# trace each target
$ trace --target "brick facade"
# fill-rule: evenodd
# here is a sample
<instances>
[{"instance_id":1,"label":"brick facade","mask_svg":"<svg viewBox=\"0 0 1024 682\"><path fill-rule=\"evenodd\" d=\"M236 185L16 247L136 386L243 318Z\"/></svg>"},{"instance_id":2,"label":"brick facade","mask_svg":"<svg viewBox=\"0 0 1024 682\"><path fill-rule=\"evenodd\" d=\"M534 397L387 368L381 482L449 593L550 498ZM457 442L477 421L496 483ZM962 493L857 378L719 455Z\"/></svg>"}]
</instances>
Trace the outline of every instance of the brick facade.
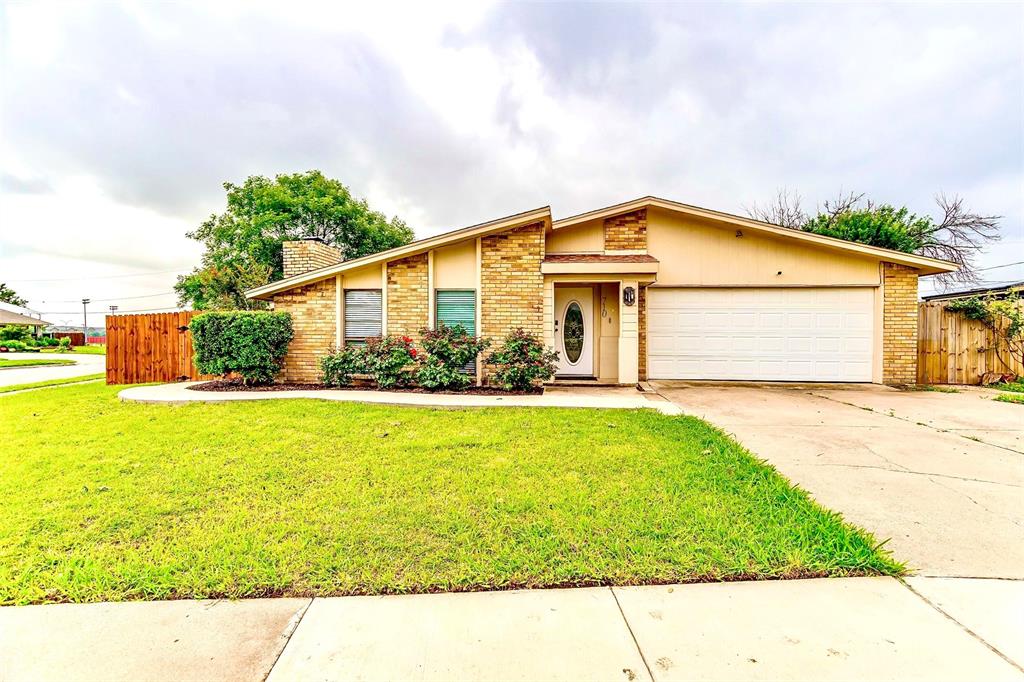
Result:
<instances>
[{"instance_id":1,"label":"brick facade","mask_svg":"<svg viewBox=\"0 0 1024 682\"><path fill-rule=\"evenodd\" d=\"M918 322L918 277L914 269L897 264L883 263L883 384L912 384L917 382Z\"/></svg>"},{"instance_id":2,"label":"brick facade","mask_svg":"<svg viewBox=\"0 0 1024 682\"><path fill-rule=\"evenodd\" d=\"M387 334L408 336L418 341L420 337L420 329L428 325L429 296L428 285L428 255L424 253L387 263Z\"/></svg>"},{"instance_id":3,"label":"brick facade","mask_svg":"<svg viewBox=\"0 0 1024 682\"><path fill-rule=\"evenodd\" d=\"M544 227L541 222L482 238L481 269L481 335L493 339L496 345L508 333L519 327L543 338L543 299L544 277L541 271L541 263L544 257Z\"/></svg>"},{"instance_id":4,"label":"brick facade","mask_svg":"<svg viewBox=\"0 0 1024 682\"><path fill-rule=\"evenodd\" d=\"M638 309L638 377L640 381L647 381L647 313L646 309L647 287L638 287L637 303Z\"/></svg>"},{"instance_id":5,"label":"brick facade","mask_svg":"<svg viewBox=\"0 0 1024 682\"><path fill-rule=\"evenodd\" d=\"M338 264L341 260L341 252L337 249L315 240L300 240L283 242L283 271L286 278L320 268Z\"/></svg>"},{"instance_id":6,"label":"brick facade","mask_svg":"<svg viewBox=\"0 0 1024 682\"><path fill-rule=\"evenodd\" d=\"M273 299L275 311L291 313L294 336L285 359L282 371L278 377L279 382L318 382L320 376L319 359L334 348L336 341L336 302L335 293L336 279L332 278L277 294Z\"/></svg>"},{"instance_id":7,"label":"brick facade","mask_svg":"<svg viewBox=\"0 0 1024 682\"><path fill-rule=\"evenodd\" d=\"M629 213L611 217L604 220L604 251L638 250L647 251L647 212L645 208Z\"/></svg>"}]
</instances>

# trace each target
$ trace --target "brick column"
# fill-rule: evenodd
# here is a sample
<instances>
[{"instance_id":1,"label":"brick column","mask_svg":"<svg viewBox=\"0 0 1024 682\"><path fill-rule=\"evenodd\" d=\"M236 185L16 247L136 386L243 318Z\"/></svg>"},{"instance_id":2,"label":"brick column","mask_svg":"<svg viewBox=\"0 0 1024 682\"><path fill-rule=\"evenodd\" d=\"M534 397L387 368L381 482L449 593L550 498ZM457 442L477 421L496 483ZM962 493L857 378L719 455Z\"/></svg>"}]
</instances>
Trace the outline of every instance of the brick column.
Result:
<instances>
[{"instance_id":1,"label":"brick column","mask_svg":"<svg viewBox=\"0 0 1024 682\"><path fill-rule=\"evenodd\" d=\"M897 264L883 263L883 383L890 385L912 384L917 382L918 324L918 275L915 269Z\"/></svg>"},{"instance_id":2,"label":"brick column","mask_svg":"<svg viewBox=\"0 0 1024 682\"><path fill-rule=\"evenodd\" d=\"M428 255L424 253L387 263L387 334L409 336L417 343L420 338L420 329L428 326L429 302L429 288Z\"/></svg>"}]
</instances>

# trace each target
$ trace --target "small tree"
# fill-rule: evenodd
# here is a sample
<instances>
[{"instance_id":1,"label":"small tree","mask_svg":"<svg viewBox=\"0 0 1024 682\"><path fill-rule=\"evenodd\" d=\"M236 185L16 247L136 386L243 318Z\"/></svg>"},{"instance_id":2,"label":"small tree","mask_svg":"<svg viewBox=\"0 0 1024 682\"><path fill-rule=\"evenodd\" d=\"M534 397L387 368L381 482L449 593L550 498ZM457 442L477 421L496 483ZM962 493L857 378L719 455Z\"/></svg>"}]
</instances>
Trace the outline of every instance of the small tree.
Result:
<instances>
[{"instance_id":1,"label":"small tree","mask_svg":"<svg viewBox=\"0 0 1024 682\"><path fill-rule=\"evenodd\" d=\"M27 305L27 300L22 297L17 295L15 291L9 287L4 283L0 282L0 302L12 304L16 306L23 307Z\"/></svg>"},{"instance_id":2,"label":"small tree","mask_svg":"<svg viewBox=\"0 0 1024 682\"><path fill-rule=\"evenodd\" d=\"M281 312L212 312L196 316L190 322L196 366L202 373L226 376L233 373L241 375L246 385L271 383L279 371L293 334L291 316Z\"/></svg>"},{"instance_id":3,"label":"small tree","mask_svg":"<svg viewBox=\"0 0 1024 682\"><path fill-rule=\"evenodd\" d=\"M1019 364L1024 364L1024 304L1017 293L1013 292L1004 299L973 297L953 300L946 306L949 311L959 313L968 319L980 321L991 331L995 342L995 355L1004 366L1015 371L1015 367L1000 354L1005 352Z\"/></svg>"},{"instance_id":4,"label":"small tree","mask_svg":"<svg viewBox=\"0 0 1024 682\"><path fill-rule=\"evenodd\" d=\"M422 344L427 356L421 358L416 380L420 386L432 390L458 390L466 388L472 382L472 378L464 369L471 363L490 345L489 341L471 336L462 325L449 326L439 323L436 329L421 328Z\"/></svg>"},{"instance_id":5,"label":"small tree","mask_svg":"<svg viewBox=\"0 0 1024 682\"><path fill-rule=\"evenodd\" d=\"M31 329L26 325L6 325L0 329L0 341L11 341L28 342L31 337Z\"/></svg>"},{"instance_id":6,"label":"small tree","mask_svg":"<svg viewBox=\"0 0 1024 682\"><path fill-rule=\"evenodd\" d=\"M525 391L531 389L535 384L552 378L555 373L559 356L556 351L547 350L540 339L520 327L505 337L502 346L489 355L488 362L498 367L493 376L495 382L506 390L513 391Z\"/></svg>"}]
</instances>

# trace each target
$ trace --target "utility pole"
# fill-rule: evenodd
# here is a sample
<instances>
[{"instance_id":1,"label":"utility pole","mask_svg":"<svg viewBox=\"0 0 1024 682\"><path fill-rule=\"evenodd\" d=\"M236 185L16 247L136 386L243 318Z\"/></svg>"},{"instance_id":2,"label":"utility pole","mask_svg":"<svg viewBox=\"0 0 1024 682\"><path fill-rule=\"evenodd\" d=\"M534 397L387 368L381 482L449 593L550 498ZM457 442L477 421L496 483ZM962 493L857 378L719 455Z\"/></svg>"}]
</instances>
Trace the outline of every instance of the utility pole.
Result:
<instances>
[{"instance_id":1,"label":"utility pole","mask_svg":"<svg viewBox=\"0 0 1024 682\"><path fill-rule=\"evenodd\" d=\"M87 315L87 311L86 307L92 300L88 298L82 298L83 312L83 332L84 336L83 341L83 345L88 345L88 334Z\"/></svg>"}]
</instances>

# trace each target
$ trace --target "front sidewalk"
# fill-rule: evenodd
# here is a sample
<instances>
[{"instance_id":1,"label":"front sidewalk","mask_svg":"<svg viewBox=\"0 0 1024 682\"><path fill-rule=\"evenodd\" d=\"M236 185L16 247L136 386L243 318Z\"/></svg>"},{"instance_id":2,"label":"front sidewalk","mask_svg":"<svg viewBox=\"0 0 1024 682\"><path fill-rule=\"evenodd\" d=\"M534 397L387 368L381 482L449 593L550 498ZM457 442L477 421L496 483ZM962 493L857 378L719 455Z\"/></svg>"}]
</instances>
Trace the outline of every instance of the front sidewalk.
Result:
<instances>
[{"instance_id":1,"label":"front sidewalk","mask_svg":"<svg viewBox=\"0 0 1024 682\"><path fill-rule=\"evenodd\" d=\"M741 679L827 680L832 679L1022 679L1024 582L916 577L905 584L890 578L836 579L372 597L165 602L9 607L0 610L0 680L264 680L421 679L612 680Z\"/></svg>"}]
</instances>

